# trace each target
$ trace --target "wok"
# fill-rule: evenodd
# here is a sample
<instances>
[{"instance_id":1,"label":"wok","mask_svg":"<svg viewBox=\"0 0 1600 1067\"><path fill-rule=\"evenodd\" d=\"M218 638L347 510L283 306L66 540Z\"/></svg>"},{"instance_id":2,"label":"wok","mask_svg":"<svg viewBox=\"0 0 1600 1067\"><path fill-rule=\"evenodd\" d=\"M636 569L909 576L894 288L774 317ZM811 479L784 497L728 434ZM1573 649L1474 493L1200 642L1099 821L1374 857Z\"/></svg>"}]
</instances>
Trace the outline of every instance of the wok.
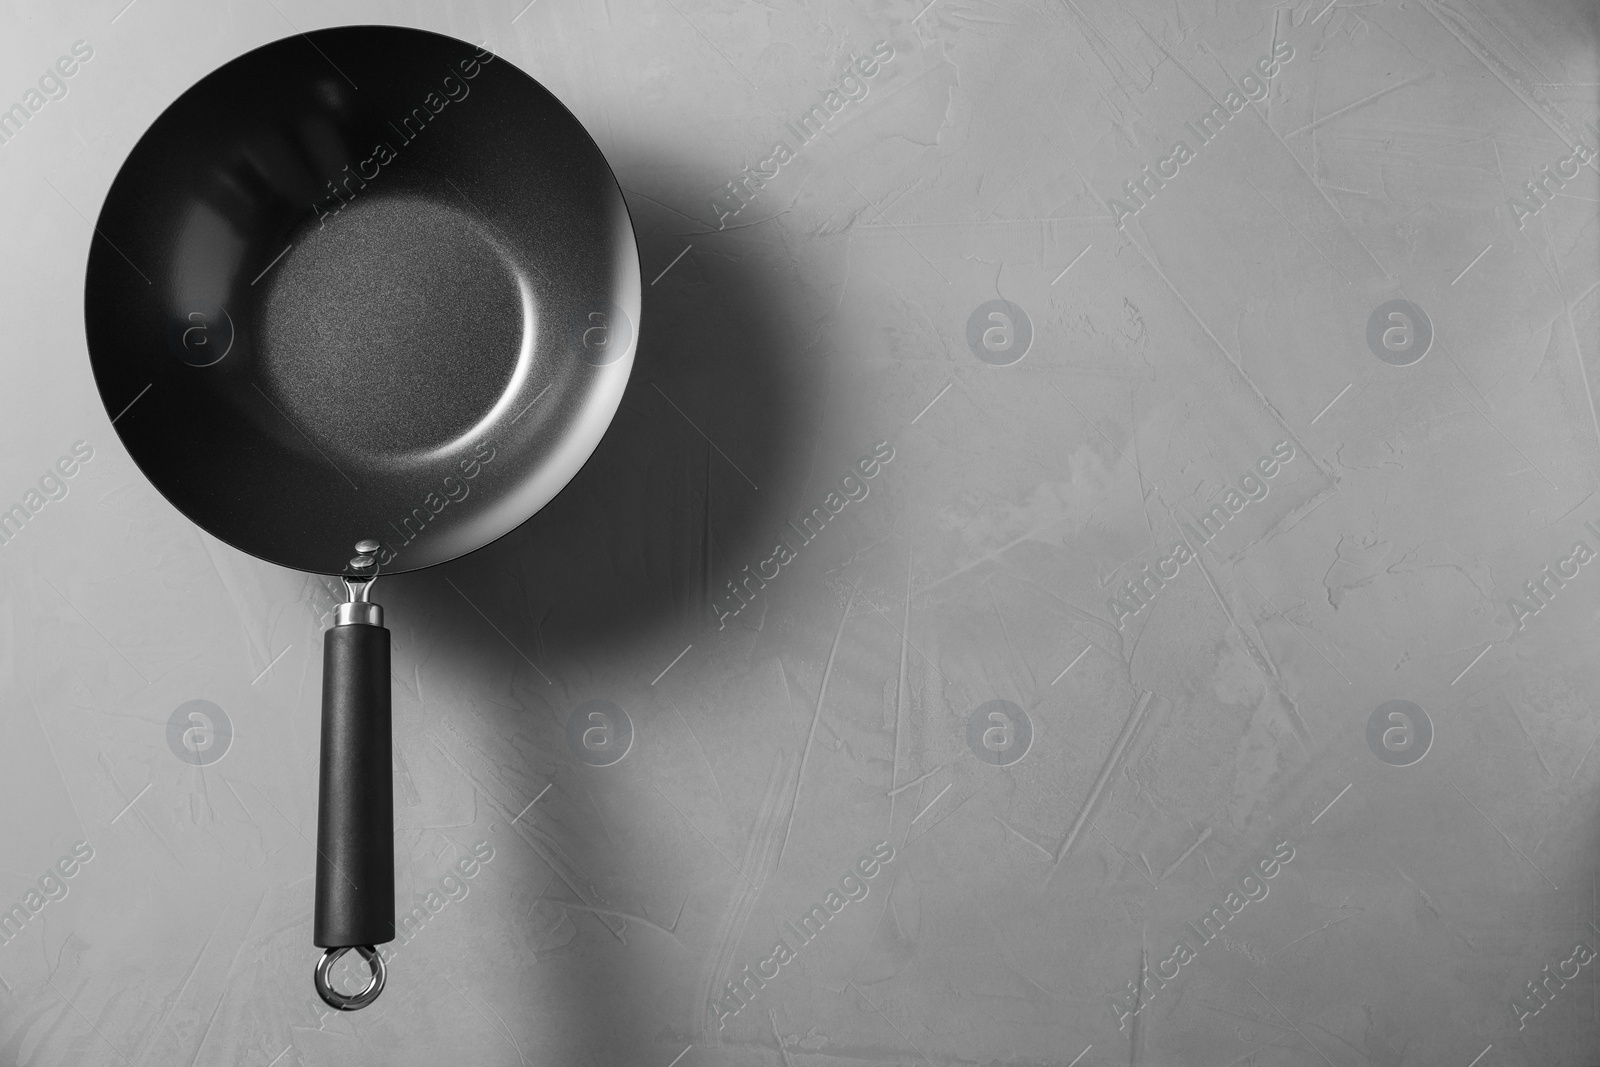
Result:
<instances>
[{"instance_id":1,"label":"wok","mask_svg":"<svg viewBox=\"0 0 1600 1067\"><path fill-rule=\"evenodd\" d=\"M605 432L627 384L637 340L641 287L635 235L615 176L579 120L535 80L491 52L440 34L398 27L352 25L288 37L241 55L199 81L161 114L133 148L108 191L89 250L85 289L86 340L97 388L125 448L154 486L196 525L237 549L286 568L343 578L347 595L325 635L314 942L325 950L314 971L319 996L342 1011L372 1003L387 977L376 946L395 938L388 629L369 592L375 577L438 565L494 541L538 512L584 464ZM331 963L355 947L373 972L365 990L348 996L328 984Z\"/></svg>"}]
</instances>

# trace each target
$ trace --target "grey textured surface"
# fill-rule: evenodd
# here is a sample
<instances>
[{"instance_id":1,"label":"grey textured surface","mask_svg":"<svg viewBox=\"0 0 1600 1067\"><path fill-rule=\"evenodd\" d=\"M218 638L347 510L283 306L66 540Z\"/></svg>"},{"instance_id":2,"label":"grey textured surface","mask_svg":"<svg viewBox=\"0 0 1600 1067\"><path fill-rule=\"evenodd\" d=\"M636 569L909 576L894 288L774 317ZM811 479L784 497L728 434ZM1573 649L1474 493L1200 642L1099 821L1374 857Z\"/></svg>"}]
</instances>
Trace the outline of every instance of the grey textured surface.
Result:
<instances>
[{"instance_id":1,"label":"grey textured surface","mask_svg":"<svg viewBox=\"0 0 1600 1067\"><path fill-rule=\"evenodd\" d=\"M1600 1061L1599 761L1599 499L1596 15L1592 4L1498 0L1280 3L1050 2L354 4L60 1L0 15L0 102L39 106L0 150L4 388L0 392L0 504L30 513L0 548L0 907L19 907L0 942L0 1062L23 1064L1051 1065L1165 1067L1332 1064L1583 1067ZM119 163L165 104L227 58L301 28L364 21L412 24L484 44L542 81L588 126L626 189L648 281L633 382L605 442L570 487L525 526L471 557L375 587L394 633L396 890L408 924L378 1003L350 1016L326 1013L310 987L320 642L335 595L326 583L249 559L194 529L133 468L96 396L84 349L80 292L90 224ZM68 79L45 74L79 40L93 50Z\"/></svg>"}]
</instances>

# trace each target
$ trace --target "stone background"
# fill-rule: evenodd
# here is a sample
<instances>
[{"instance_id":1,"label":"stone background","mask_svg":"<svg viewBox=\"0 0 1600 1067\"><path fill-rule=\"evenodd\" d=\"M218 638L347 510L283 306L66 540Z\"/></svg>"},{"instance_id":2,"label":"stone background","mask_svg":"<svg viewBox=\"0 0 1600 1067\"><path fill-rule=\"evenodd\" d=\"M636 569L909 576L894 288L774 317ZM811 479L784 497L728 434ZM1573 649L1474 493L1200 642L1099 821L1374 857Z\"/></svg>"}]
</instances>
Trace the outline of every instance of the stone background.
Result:
<instances>
[{"instance_id":1,"label":"stone background","mask_svg":"<svg viewBox=\"0 0 1600 1067\"><path fill-rule=\"evenodd\" d=\"M1582 1067L1600 1057L1600 943L1599 570L1600 474L1596 8L1553 1L686 0L388 3L13 0L0 19L0 104L10 105L80 39L94 56L0 153L0 504L11 505L80 440L93 457L0 553L0 906L22 905L61 858L91 854L0 951L0 1062L22 1064L928 1065ZM123 451L88 370L81 301L91 219L137 137L180 92L231 57L299 30L364 21L415 25L483 44L550 87L592 131L627 193L647 282L634 379L601 449L562 495L515 533L461 561L378 583L394 645L397 897L429 918L393 951L388 990L365 1012L326 1013L310 986L321 637L334 583L263 564L201 533L151 488ZM880 843L894 855L809 943L785 932ZM880 40L894 54L809 142L789 130ZM882 441L893 456L811 544L790 533ZM782 934L798 947L737 1014L712 1008L744 966L759 969ZM798 551L736 616L729 586L783 537ZM791 156L735 214L728 187L781 141ZM610 765L583 746L587 722L632 741ZM185 722L214 756L203 768L179 759ZM1218 907L1230 921L1209 941L1189 929ZM1207 140L1196 129L1213 106L1228 117Z\"/></svg>"}]
</instances>

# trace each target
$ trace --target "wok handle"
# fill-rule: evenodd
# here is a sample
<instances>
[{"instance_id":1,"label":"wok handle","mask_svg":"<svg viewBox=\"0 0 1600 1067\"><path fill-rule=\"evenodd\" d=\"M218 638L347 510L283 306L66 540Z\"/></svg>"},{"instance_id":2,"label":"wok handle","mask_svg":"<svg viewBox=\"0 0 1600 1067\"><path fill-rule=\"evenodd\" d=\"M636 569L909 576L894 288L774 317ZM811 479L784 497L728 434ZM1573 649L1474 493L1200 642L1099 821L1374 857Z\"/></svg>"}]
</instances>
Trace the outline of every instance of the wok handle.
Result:
<instances>
[{"instance_id":1,"label":"wok handle","mask_svg":"<svg viewBox=\"0 0 1600 1067\"><path fill-rule=\"evenodd\" d=\"M345 604L325 635L314 930L314 944L327 949L369 948L395 939L394 889L390 632L381 625L381 609L365 604ZM324 1000L347 1011L371 1002L380 986L378 968L374 965L374 981L364 993L351 998L326 988L320 968L317 987Z\"/></svg>"}]
</instances>

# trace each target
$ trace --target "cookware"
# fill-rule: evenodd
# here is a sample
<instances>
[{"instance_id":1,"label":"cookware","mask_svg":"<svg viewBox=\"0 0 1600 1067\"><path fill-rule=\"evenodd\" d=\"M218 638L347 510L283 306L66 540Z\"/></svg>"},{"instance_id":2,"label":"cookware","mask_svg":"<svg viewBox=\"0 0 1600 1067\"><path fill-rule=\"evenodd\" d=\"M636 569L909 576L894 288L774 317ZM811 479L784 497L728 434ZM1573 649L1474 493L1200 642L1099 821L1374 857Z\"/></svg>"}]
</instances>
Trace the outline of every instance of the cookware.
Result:
<instances>
[{"instance_id":1,"label":"cookware","mask_svg":"<svg viewBox=\"0 0 1600 1067\"><path fill-rule=\"evenodd\" d=\"M381 993L386 972L375 946L395 938L388 630L370 592L374 578L440 564L499 538L542 508L586 462L611 420L627 383L637 340L641 286L635 235L619 188L601 152L574 115L537 82L498 56L453 38L408 28L354 25L286 37L231 60L180 96L139 139L110 187L91 243L84 290L88 349L99 393L129 454L158 490L196 524L231 546L283 567L344 578L347 594L325 636L314 943L326 949L314 972L317 991L333 1007L353 1011ZM329 967L350 947L366 958L373 976L361 994L345 995L328 984Z\"/></svg>"}]
</instances>

